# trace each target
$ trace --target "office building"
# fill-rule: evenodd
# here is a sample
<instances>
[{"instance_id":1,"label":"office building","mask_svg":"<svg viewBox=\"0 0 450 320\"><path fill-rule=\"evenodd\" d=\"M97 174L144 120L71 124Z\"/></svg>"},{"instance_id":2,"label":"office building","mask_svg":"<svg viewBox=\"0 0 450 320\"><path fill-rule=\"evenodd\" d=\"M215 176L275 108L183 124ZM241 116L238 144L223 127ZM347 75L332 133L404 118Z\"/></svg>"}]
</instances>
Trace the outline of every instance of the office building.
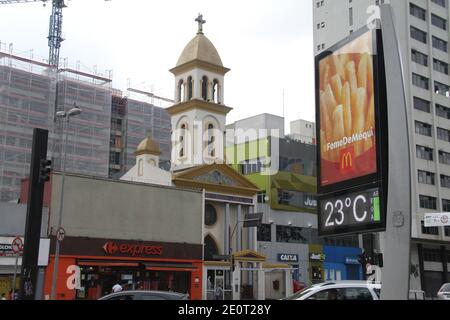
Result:
<instances>
[{"instance_id":1,"label":"office building","mask_svg":"<svg viewBox=\"0 0 450 320\"><path fill-rule=\"evenodd\" d=\"M390 2L393 9L395 25L399 42L404 73L411 154L412 204L411 290L424 290L429 297L435 296L441 284L450 281L449 265L450 251L450 227L424 228L424 213L443 212L450 212L450 86L449 67L450 59L448 43L450 39L449 24L450 10L448 0L382 1L367 0L355 1L325 1L313 0L314 28L314 51L318 54L362 27L374 17L373 5Z\"/></svg>"}]
</instances>

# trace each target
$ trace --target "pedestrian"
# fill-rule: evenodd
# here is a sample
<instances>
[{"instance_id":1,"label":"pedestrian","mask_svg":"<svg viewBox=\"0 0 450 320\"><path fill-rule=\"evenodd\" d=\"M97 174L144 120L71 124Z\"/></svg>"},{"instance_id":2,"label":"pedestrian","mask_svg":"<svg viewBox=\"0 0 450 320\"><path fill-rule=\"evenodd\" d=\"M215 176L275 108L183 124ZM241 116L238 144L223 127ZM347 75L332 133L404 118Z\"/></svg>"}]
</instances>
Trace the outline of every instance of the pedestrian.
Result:
<instances>
[{"instance_id":1,"label":"pedestrian","mask_svg":"<svg viewBox=\"0 0 450 320\"><path fill-rule=\"evenodd\" d=\"M1 300L7 300L6 295L5 297L5 293L2 293L1 296Z\"/></svg>"},{"instance_id":2,"label":"pedestrian","mask_svg":"<svg viewBox=\"0 0 450 320\"><path fill-rule=\"evenodd\" d=\"M215 300L223 300L223 291L221 283L218 283L215 290Z\"/></svg>"},{"instance_id":3,"label":"pedestrian","mask_svg":"<svg viewBox=\"0 0 450 320\"><path fill-rule=\"evenodd\" d=\"M121 286L119 281L112 287L112 291L113 293L120 292L123 290L123 287Z\"/></svg>"}]
</instances>

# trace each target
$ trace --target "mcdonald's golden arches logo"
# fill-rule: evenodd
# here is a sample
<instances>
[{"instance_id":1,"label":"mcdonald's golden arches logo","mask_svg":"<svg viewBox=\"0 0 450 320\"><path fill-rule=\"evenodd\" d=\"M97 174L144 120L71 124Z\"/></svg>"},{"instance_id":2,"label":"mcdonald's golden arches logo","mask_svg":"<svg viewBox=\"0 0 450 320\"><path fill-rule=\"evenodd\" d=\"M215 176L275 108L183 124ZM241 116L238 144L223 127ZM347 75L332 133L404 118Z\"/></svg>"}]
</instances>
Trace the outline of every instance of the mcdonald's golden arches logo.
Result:
<instances>
[{"instance_id":1,"label":"mcdonald's golden arches logo","mask_svg":"<svg viewBox=\"0 0 450 320\"><path fill-rule=\"evenodd\" d=\"M353 166L353 160L351 152L347 152L342 154L341 165L341 169L345 169L352 168Z\"/></svg>"}]
</instances>

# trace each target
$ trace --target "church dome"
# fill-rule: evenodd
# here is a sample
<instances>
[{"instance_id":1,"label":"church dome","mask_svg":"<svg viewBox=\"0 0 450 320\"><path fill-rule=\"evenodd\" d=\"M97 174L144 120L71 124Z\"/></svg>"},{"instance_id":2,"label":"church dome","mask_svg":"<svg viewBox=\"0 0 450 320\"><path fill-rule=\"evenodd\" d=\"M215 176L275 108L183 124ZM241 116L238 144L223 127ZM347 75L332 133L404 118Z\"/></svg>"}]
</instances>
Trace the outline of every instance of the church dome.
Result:
<instances>
[{"instance_id":1,"label":"church dome","mask_svg":"<svg viewBox=\"0 0 450 320\"><path fill-rule=\"evenodd\" d=\"M148 136L139 144L135 153L136 156L142 155L144 154L159 155L162 153L161 152L158 145L152 140L151 136Z\"/></svg>"},{"instance_id":2,"label":"church dome","mask_svg":"<svg viewBox=\"0 0 450 320\"><path fill-rule=\"evenodd\" d=\"M183 51L177 63L177 67L189 62L193 61L198 60L212 64L218 66L223 67L223 64L217 50L209 39L200 31L186 46Z\"/></svg>"}]
</instances>

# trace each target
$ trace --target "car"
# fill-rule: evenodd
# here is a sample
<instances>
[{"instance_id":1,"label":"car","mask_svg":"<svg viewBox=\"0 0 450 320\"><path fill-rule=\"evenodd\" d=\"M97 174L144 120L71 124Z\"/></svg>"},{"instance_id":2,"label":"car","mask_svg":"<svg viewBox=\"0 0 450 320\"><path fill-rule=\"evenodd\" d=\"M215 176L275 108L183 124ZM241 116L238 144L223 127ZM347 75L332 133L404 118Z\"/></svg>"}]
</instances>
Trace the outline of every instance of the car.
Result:
<instances>
[{"instance_id":1,"label":"car","mask_svg":"<svg viewBox=\"0 0 450 320\"><path fill-rule=\"evenodd\" d=\"M447 283L443 285L438 292L437 295L438 300L450 300L450 283Z\"/></svg>"},{"instance_id":2,"label":"car","mask_svg":"<svg viewBox=\"0 0 450 320\"><path fill-rule=\"evenodd\" d=\"M314 285L313 285L285 299L286 300L380 300L381 284L377 283L373 283L366 281L330 281Z\"/></svg>"},{"instance_id":3,"label":"car","mask_svg":"<svg viewBox=\"0 0 450 320\"><path fill-rule=\"evenodd\" d=\"M107 295L99 299L100 300L142 300L188 300L188 294L160 291L153 291L138 290L134 291L123 291Z\"/></svg>"}]
</instances>

